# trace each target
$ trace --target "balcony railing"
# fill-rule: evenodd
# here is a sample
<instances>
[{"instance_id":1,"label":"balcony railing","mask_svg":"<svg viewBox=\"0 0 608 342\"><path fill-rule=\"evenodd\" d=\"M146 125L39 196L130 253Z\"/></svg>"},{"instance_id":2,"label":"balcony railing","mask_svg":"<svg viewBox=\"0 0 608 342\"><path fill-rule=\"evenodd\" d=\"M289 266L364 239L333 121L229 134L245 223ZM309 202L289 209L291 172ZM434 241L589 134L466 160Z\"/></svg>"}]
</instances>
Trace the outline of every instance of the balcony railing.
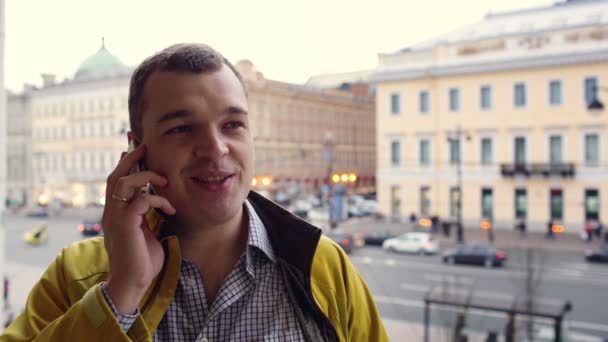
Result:
<instances>
[{"instance_id":1,"label":"balcony railing","mask_svg":"<svg viewBox=\"0 0 608 342\"><path fill-rule=\"evenodd\" d=\"M553 176L557 176L565 178L573 178L575 175L575 167L574 163L505 163L501 165L501 173L503 177L513 177L518 175L522 175L526 177L539 176L548 177Z\"/></svg>"}]
</instances>

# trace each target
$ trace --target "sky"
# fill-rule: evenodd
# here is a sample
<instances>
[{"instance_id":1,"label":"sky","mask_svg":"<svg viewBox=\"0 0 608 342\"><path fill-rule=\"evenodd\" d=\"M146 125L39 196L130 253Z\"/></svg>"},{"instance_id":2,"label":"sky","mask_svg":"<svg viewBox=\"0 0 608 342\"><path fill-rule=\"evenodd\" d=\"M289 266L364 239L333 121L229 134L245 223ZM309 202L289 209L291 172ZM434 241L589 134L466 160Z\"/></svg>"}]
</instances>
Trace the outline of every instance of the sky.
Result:
<instances>
[{"instance_id":1,"label":"sky","mask_svg":"<svg viewBox=\"0 0 608 342\"><path fill-rule=\"evenodd\" d=\"M378 53L392 52L480 20L489 12L498 12L550 5L554 0L358 0L259 0L237 1L174 0L170 1L112 0L6 0L5 85L9 90L20 91L24 83L41 84L40 73L55 73L59 80L72 77L84 59L98 50L103 36L107 48L127 65L136 65L146 57L165 47L178 42L200 42L209 44L233 62L243 59L250 59L267 78L301 84L313 75L375 68Z\"/></svg>"}]
</instances>

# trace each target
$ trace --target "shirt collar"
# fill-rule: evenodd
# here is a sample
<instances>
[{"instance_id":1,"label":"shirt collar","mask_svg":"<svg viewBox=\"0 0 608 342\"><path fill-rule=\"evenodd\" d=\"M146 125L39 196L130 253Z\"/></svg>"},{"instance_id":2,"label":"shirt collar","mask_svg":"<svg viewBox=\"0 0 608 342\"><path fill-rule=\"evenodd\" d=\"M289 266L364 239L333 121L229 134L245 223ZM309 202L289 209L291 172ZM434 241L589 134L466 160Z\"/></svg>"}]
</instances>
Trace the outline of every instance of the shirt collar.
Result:
<instances>
[{"instance_id":1,"label":"shirt collar","mask_svg":"<svg viewBox=\"0 0 608 342\"><path fill-rule=\"evenodd\" d=\"M249 255L250 247L254 247L261 251L266 257L274 263L276 262L276 258L274 252L270 243L266 228L264 224L249 201L250 200L245 200L245 207L248 213L249 223L248 246L247 251Z\"/></svg>"}]
</instances>

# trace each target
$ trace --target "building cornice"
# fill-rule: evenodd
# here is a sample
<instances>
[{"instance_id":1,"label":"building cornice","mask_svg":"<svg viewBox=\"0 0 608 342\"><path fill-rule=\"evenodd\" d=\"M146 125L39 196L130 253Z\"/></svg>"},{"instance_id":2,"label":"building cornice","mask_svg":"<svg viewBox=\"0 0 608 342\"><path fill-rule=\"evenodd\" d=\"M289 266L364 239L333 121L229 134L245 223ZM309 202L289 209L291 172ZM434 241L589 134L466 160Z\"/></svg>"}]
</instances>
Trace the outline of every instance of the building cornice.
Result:
<instances>
[{"instance_id":1,"label":"building cornice","mask_svg":"<svg viewBox=\"0 0 608 342\"><path fill-rule=\"evenodd\" d=\"M410 80L433 77L452 76L479 73L528 69L535 69L555 66L585 64L605 62L608 62L608 49L589 52L563 53L530 57L474 63L461 64L457 65L433 66L421 68L396 68L388 70L382 70L378 71L371 76L371 81L376 83L405 80Z\"/></svg>"}]
</instances>

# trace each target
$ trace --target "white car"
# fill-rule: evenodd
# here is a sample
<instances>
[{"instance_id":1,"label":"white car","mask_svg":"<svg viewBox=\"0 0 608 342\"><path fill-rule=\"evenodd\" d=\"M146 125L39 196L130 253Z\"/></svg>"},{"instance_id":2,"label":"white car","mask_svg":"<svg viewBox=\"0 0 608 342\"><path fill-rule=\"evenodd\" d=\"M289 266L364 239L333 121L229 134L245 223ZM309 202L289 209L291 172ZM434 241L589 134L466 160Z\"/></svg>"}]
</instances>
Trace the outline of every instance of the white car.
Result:
<instances>
[{"instance_id":1,"label":"white car","mask_svg":"<svg viewBox=\"0 0 608 342\"><path fill-rule=\"evenodd\" d=\"M410 232L397 236L397 237L388 239L383 242L383 249L393 252L402 252L424 254L436 254L439 250L439 243L431 234L418 232Z\"/></svg>"}]
</instances>

